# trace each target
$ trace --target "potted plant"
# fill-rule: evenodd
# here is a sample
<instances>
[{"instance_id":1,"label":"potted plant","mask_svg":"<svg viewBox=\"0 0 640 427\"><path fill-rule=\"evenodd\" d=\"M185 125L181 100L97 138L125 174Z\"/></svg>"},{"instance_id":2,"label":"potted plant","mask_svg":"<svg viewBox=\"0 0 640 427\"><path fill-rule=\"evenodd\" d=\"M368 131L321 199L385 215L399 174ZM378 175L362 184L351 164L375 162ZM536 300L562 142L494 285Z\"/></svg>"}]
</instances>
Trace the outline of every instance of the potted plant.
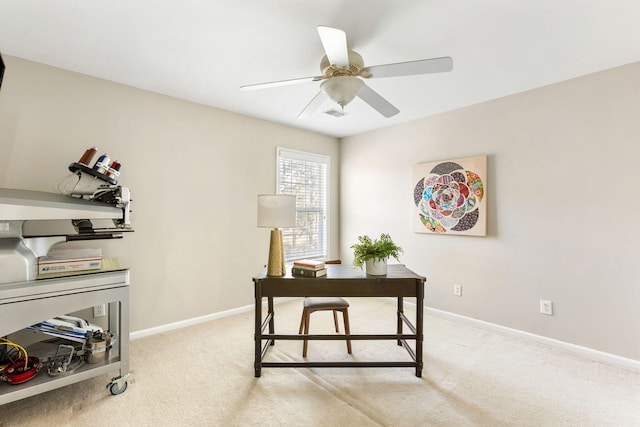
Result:
<instances>
[{"instance_id":1,"label":"potted plant","mask_svg":"<svg viewBox=\"0 0 640 427\"><path fill-rule=\"evenodd\" d=\"M369 275L385 275L387 271L387 261L390 256L399 261L398 257L404 250L393 242L389 234L382 233L379 239L372 240L369 236L358 236L358 242L350 247L354 250L354 265L361 268L366 264L366 273Z\"/></svg>"}]
</instances>

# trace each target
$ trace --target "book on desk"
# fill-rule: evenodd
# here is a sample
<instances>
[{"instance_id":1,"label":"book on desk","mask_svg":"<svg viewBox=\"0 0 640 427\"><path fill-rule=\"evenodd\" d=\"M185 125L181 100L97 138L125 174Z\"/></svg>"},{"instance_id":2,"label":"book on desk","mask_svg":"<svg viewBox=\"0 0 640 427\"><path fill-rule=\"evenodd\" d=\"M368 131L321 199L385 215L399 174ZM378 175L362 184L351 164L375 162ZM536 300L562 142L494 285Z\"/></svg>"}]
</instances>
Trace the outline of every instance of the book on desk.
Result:
<instances>
[{"instance_id":1,"label":"book on desk","mask_svg":"<svg viewBox=\"0 0 640 427\"><path fill-rule=\"evenodd\" d=\"M327 268L315 269L311 269L301 268L294 266L292 268L292 275L302 277L310 277L314 278L319 277L326 276L327 272Z\"/></svg>"},{"instance_id":2,"label":"book on desk","mask_svg":"<svg viewBox=\"0 0 640 427\"><path fill-rule=\"evenodd\" d=\"M304 259L302 260L294 261L293 264L294 267L306 268L311 269L320 269L325 268L326 264L325 265L325 261L319 260Z\"/></svg>"}]
</instances>

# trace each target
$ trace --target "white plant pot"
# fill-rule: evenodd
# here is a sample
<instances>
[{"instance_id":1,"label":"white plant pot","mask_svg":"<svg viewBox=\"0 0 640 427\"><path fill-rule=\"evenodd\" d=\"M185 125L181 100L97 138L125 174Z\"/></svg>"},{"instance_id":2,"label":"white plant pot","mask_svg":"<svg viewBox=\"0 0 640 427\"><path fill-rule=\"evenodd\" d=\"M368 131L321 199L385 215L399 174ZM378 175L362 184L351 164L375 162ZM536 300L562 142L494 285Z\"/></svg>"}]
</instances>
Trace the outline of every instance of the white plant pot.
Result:
<instances>
[{"instance_id":1,"label":"white plant pot","mask_svg":"<svg viewBox=\"0 0 640 427\"><path fill-rule=\"evenodd\" d=\"M387 259L380 260L378 259L365 260L366 272L367 275L387 275Z\"/></svg>"}]
</instances>

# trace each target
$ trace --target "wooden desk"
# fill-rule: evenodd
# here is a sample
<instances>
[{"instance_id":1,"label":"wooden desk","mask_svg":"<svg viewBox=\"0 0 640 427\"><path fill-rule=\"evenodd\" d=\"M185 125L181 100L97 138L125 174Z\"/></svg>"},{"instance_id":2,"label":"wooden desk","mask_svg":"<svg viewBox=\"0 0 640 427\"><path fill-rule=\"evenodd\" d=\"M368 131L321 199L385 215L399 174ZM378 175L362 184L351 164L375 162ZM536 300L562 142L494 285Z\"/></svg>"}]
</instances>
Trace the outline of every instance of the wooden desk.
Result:
<instances>
[{"instance_id":1,"label":"wooden desk","mask_svg":"<svg viewBox=\"0 0 640 427\"><path fill-rule=\"evenodd\" d=\"M367 276L361 270L349 265L327 265L328 275L318 278L292 277L290 271L283 277L268 277L265 270L253 279L255 287L255 377L260 377L262 367L415 367L416 376L421 377L423 362L423 306L425 278L416 274L402 265L389 265L387 276ZM306 297L320 297L334 296L345 297L397 297L397 334L306 335L302 334L290 335L275 334L273 297ZM397 344L404 347L413 361L361 362L262 362L270 346L275 344L275 340L347 340L396 340ZM403 309L403 297L415 297L417 305L415 327L405 315ZM268 300L268 311L264 320L262 313L262 302L265 296ZM407 340L415 340L415 350L410 347ZM407 325L410 334L403 333L403 325ZM270 333L263 333L268 325Z\"/></svg>"}]
</instances>

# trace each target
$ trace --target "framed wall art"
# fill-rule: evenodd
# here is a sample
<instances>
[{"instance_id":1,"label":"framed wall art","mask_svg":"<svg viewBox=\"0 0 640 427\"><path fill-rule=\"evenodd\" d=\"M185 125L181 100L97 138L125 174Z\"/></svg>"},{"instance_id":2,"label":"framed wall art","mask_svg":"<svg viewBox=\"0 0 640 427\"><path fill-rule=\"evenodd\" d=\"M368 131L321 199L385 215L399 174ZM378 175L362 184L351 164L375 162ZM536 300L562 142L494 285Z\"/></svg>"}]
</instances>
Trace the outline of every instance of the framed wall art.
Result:
<instances>
[{"instance_id":1,"label":"framed wall art","mask_svg":"<svg viewBox=\"0 0 640 427\"><path fill-rule=\"evenodd\" d=\"M417 164L413 169L413 191L415 210L413 217L413 230L419 233L482 236L486 236L486 190L487 156L477 156L450 160Z\"/></svg>"}]
</instances>

